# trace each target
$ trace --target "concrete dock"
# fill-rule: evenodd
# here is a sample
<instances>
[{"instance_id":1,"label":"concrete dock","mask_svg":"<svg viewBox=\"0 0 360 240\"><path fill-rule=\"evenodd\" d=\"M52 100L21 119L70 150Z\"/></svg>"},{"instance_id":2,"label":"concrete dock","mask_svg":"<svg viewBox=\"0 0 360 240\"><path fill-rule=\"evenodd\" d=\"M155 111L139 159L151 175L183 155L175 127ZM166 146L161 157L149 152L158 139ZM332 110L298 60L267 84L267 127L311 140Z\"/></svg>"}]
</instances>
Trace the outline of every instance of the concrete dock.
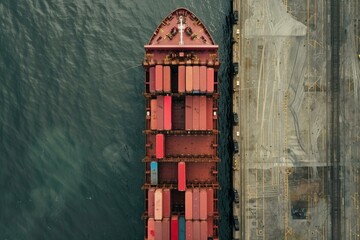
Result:
<instances>
[{"instance_id":1,"label":"concrete dock","mask_svg":"<svg viewBox=\"0 0 360 240\"><path fill-rule=\"evenodd\" d=\"M238 123L233 125L233 139L238 142L239 152L233 155L233 187L239 192L240 204L233 202L233 215L239 219L239 230L233 230L233 239L340 239L360 239L360 214L359 203L360 181L360 48L360 0L337 1L333 0L233 0L233 12L238 11L238 20L233 25L233 64L238 63L238 71L233 74L233 110L239 117Z\"/></svg>"}]
</instances>

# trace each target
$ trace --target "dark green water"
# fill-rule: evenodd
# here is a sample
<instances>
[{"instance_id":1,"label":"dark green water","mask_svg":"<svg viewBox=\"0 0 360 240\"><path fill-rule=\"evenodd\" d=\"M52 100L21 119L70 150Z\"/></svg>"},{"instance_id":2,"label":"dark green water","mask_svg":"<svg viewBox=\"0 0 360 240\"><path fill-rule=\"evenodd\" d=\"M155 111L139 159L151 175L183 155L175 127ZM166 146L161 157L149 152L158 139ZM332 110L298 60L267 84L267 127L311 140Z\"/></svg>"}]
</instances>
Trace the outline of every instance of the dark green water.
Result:
<instances>
[{"instance_id":1,"label":"dark green water","mask_svg":"<svg viewBox=\"0 0 360 240\"><path fill-rule=\"evenodd\" d=\"M143 239L143 223L140 217L143 210L143 193L141 189L144 178L142 159L144 155L144 136L142 132L144 126L143 71L140 65L144 54L143 45L147 43L155 28L168 13L177 7L187 7L202 19L220 47L221 69L221 104L220 116L221 144L219 152L222 159L220 170L220 181L222 188L220 193L221 229L221 239L231 239L231 227L228 220L231 215L229 196L231 169L227 148L230 136L229 114L231 110L231 101L229 93L229 24L227 18L230 8L230 0L199 0L139 1L113 0L93 1L89 0L65 1L28 0L24 1L2 0L0 4L0 211L0 240L85 239Z\"/></svg>"}]
</instances>

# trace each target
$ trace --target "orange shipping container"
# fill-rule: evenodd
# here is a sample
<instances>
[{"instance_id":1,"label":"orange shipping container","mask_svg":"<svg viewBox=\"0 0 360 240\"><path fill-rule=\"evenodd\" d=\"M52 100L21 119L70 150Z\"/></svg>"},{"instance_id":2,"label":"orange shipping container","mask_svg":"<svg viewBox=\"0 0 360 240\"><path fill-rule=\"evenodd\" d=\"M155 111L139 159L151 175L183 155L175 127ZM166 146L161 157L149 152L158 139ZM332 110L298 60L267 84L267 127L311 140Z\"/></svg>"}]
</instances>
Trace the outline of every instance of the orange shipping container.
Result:
<instances>
[{"instance_id":1,"label":"orange shipping container","mask_svg":"<svg viewBox=\"0 0 360 240\"><path fill-rule=\"evenodd\" d=\"M187 189L185 193L185 219L188 220L192 220L193 216L192 211L193 211L192 200L193 202L192 197L192 191L191 189Z\"/></svg>"},{"instance_id":2,"label":"orange shipping container","mask_svg":"<svg viewBox=\"0 0 360 240\"><path fill-rule=\"evenodd\" d=\"M163 107L164 101L164 97L162 96L157 96L157 109L156 113L157 117L157 129L159 130L163 130L164 128L164 111Z\"/></svg>"},{"instance_id":3,"label":"orange shipping container","mask_svg":"<svg viewBox=\"0 0 360 240\"><path fill-rule=\"evenodd\" d=\"M207 78L206 76L207 70L206 66L200 66L200 92L206 92L207 86Z\"/></svg>"},{"instance_id":4,"label":"orange shipping container","mask_svg":"<svg viewBox=\"0 0 360 240\"><path fill-rule=\"evenodd\" d=\"M184 93L185 91L185 66L179 66L178 69L178 92L180 93Z\"/></svg>"},{"instance_id":5,"label":"orange shipping container","mask_svg":"<svg viewBox=\"0 0 360 240\"><path fill-rule=\"evenodd\" d=\"M200 77L199 66L193 66L193 91L199 92L200 88Z\"/></svg>"},{"instance_id":6,"label":"orange shipping container","mask_svg":"<svg viewBox=\"0 0 360 240\"><path fill-rule=\"evenodd\" d=\"M208 235L208 231L207 226L208 228L207 221L201 221L200 226L200 240L207 240Z\"/></svg>"},{"instance_id":7,"label":"orange shipping container","mask_svg":"<svg viewBox=\"0 0 360 240\"><path fill-rule=\"evenodd\" d=\"M199 130L200 128L200 100L199 96L193 96L193 129L195 130Z\"/></svg>"},{"instance_id":8,"label":"orange shipping container","mask_svg":"<svg viewBox=\"0 0 360 240\"><path fill-rule=\"evenodd\" d=\"M172 97L170 96L164 96L164 103L163 107L164 111L163 116L164 114L164 122L163 120L164 126L164 130L171 130L172 128Z\"/></svg>"},{"instance_id":9,"label":"orange shipping container","mask_svg":"<svg viewBox=\"0 0 360 240\"><path fill-rule=\"evenodd\" d=\"M206 189L201 189L200 192L200 220L206 220L207 218L208 213L207 212L208 208L207 207L207 193Z\"/></svg>"},{"instance_id":10,"label":"orange shipping container","mask_svg":"<svg viewBox=\"0 0 360 240\"><path fill-rule=\"evenodd\" d=\"M199 220L200 214L200 199L199 199L200 197L199 188L194 188L193 191L193 219L195 220ZM197 239L199 238L194 238Z\"/></svg>"},{"instance_id":11,"label":"orange shipping container","mask_svg":"<svg viewBox=\"0 0 360 240\"><path fill-rule=\"evenodd\" d=\"M155 220L162 220L163 214L162 208L163 206L162 199L163 201L163 194L162 189L156 189L155 192L155 211L154 216Z\"/></svg>"},{"instance_id":12,"label":"orange shipping container","mask_svg":"<svg viewBox=\"0 0 360 240\"><path fill-rule=\"evenodd\" d=\"M161 65L156 65L155 70L155 88L156 92L162 92L163 90L163 66Z\"/></svg>"},{"instance_id":13,"label":"orange shipping container","mask_svg":"<svg viewBox=\"0 0 360 240\"><path fill-rule=\"evenodd\" d=\"M201 228L200 223L200 221L196 220L197 221L193 221L193 239L196 240L200 240L201 235L201 231L200 226Z\"/></svg>"},{"instance_id":14,"label":"orange shipping container","mask_svg":"<svg viewBox=\"0 0 360 240\"><path fill-rule=\"evenodd\" d=\"M148 191L148 216L149 218L153 218L154 216L154 198L155 190L154 188L150 188Z\"/></svg>"},{"instance_id":15,"label":"orange shipping container","mask_svg":"<svg viewBox=\"0 0 360 240\"><path fill-rule=\"evenodd\" d=\"M155 221L155 239L158 240L162 240L162 232L163 234L162 227L162 221Z\"/></svg>"},{"instance_id":16,"label":"orange shipping container","mask_svg":"<svg viewBox=\"0 0 360 240\"><path fill-rule=\"evenodd\" d=\"M206 130L207 121L206 118L206 112L207 114L206 109L207 104L206 101L206 96L200 96L200 117L199 122L200 126L199 126L200 128L198 129L202 130Z\"/></svg>"},{"instance_id":17,"label":"orange shipping container","mask_svg":"<svg viewBox=\"0 0 360 240\"><path fill-rule=\"evenodd\" d=\"M163 217L165 218L169 218L171 213L171 194L170 189L164 189L163 192Z\"/></svg>"},{"instance_id":18,"label":"orange shipping container","mask_svg":"<svg viewBox=\"0 0 360 240\"><path fill-rule=\"evenodd\" d=\"M213 196L213 190L212 188L208 188L207 191L207 207L208 211L207 209L208 216L213 216L214 209Z\"/></svg>"},{"instance_id":19,"label":"orange shipping container","mask_svg":"<svg viewBox=\"0 0 360 240\"><path fill-rule=\"evenodd\" d=\"M208 228L207 226L208 232L208 237L213 237L213 218L211 217L210 216L207 220Z\"/></svg>"},{"instance_id":20,"label":"orange shipping container","mask_svg":"<svg viewBox=\"0 0 360 240\"><path fill-rule=\"evenodd\" d=\"M185 99L185 130L193 130L193 97L191 96L186 96Z\"/></svg>"},{"instance_id":21,"label":"orange shipping container","mask_svg":"<svg viewBox=\"0 0 360 240\"><path fill-rule=\"evenodd\" d=\"M146 239L151 240L155 240L155 222L153 218L149 218L148 221L148 234L147 232L148 238Z\"/></svg>"},{"instance_id":22,"label":"orange shipping container","mask_svg":"<svg viewBox=\"0 0 360 240\"><path fill-rule=\"evenodd\" d=\"M163 240L167 240L170 239L170 222L169 218L164 218L162 222L162 238Z\"/></svg>"},{"instance_id":23,"label":"orange shipping container","mask_svg":"<svg viewBox=\"0 0 360 240\"><path fill-rule=\"evenodd\" d=\"M186 235L186 240L193 240L193 225L192 221L186 221L186 231L185 229Z\"/></svg>"},{"instance_id":24,"label":"orange shipping container","mask_svg":"<svg viewBox=\"0 0 360 240\"><path fill-rule=\"evenodd\" d=\"M207 98L207 106L206 111L207 111L206 115L207 123L207 130L213 130L213 99L211 98Z\"/></svg>"},{"instance_id":25,"label":"orange shipping container","mask_svg":"<svg viewBox=\"0 0 360 240\"><path fill-rule=\"evenodd\" d=\"M157 100L155 99L151 99L150 104L151 111L150 128L152 130L156 130L157 120L157 114L156 116L157 108Z\"/></svg>"},{"instance_id":26,"label":"orange shipping container","mask_svg":"<svg viewBox=\"0 0 360 240\"><path fill-rule=\"evenodd\" d=\"M163 86L164 92L169 93L171 92L171 75L170 66L164 66L164 79Z\"/></svg>"},{"instance_id":27,"label":"orange shipping container","mask_svg":"<svg viewBox=\"0 0 360 240\"><path fill-rule=\"evenodd\" d=\"M149 70L149 87L150 93L154 93L155 91L155 67L150 67Z\"/></svg>"},{"instance_id":28,"label":"orange shipping container","mask_svg":"<svg viewBox=\"0 0 360 240\"><path fill-rule=\"evenodd\" d=\"M179 162L178 165L178 191L185 191L186 189L186 167L185 162Z\"/></svg>"},{"instance_id":29,"label":"orange shipping container","mask_svg":"<svg viewBox=\"0 0 360 240\"><path fill-rule=\"evenodd\" d=\"M193 86L193 78L192 73L193 75L192 68L191 66L186 66L186 92L191 93L193 89L192 90Z\"/></svg>"},{"instance_id":30,"label":"orange shipping container","mask_svg":"<svg viewBox=\"0 0 360 240\"><path fill-rule=\"evenodd\" d=\"M214 68L207 68L207 92L210 93L214 92Z\"/></svg>"}]
</instances>

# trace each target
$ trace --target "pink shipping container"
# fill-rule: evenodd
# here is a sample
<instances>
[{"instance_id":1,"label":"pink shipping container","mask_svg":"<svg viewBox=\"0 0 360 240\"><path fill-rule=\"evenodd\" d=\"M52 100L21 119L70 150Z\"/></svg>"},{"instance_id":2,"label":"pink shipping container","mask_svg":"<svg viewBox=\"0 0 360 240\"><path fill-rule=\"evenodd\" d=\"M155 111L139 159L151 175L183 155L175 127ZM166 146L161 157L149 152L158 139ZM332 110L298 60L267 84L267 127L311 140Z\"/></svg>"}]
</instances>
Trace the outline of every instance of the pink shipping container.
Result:
<instances>
[{"instance_id":1,"label":"pink shipping container","mask_svg":"<svg viewBox=\"0 0 360 240\"><path fill-rule=\"evenodd\" d=\"M193 191L193 219L195 220L199 220L200 216L200 197L199 188L194 188Z\"/></svg>"},{"instance_id":2,"label":"pink shipping container","mask_svg":"<svg viewBox=\"0 0 360 240\"><path fill-rule=\"evenodd\" d=\"M202 130L206 130L207 121L206 118L206 112L207 114L206 109L207 104L206 101L206 96L200 96L200 117L199 121L200 127L199 125L201 131Z\"/></svg>"},{"instance_id":3,"label":"pink shipping container","mask_svg":"<svg viewBox=\"0 0 360 240\"><path fill-rule=\"evenodd\" d=\"M199 96L193 96L193 129L195 130L199 130L200 128L200 100Z\"/></svg>"},{"instance_id":4,"label":"pink shipping container","mask_svg":"<svg viewBox=\"0 0 360 240\"><path fill-rule=\"evenodd\" d=\"M200 220L206 220L208 215L207 210L208 210L207 205L207 193L206 189L200 189Z\"/></svg>"},{"instance_id":5,"label":"pink shipping container","mask_svg":"<svg viewBox=\"0 0 360 240\"><path fill-rule=\"evenodd\" d=\"M192 198L192 191L191 189L187 189L185 193L185 219L188 220L192 220L193 216L192 211L193 211Z\"/></svg>"},{"instance_id":6,"label":"pink shipping container","mask_svg":"<svg viewBox=\"0 0 360 240\"><path fill-rule=\"evenodd\" d=\"M206 77L207 70L206 66L200 66L200 92L206 92L207 86L207 75Z\"/></svg>"},{"instance_id":7,"label":"pink shipping container","mask_svg":"<svg viewBox=\"0 0 360 240\"><path fill-rule=\"evenodd\" d=\"M157 129L159 130L163 130L164 126L164 105L164 97L162 96L157 96L157 108L156 112L157 120Z\"/></svg>"},{"instance_id":8,"label":"pink shipping container","mask_svg":"<svg viewBox=\"0 0 360 240\"><path fill-rule=\"evenodd\" d=\"M179 162L178 165L178 191L185 191L186 189L186 167L185 162Z\"/></svg>"},{"instance_id":9,"label":"pink shipping container","mask_svg":"<svg viewBox=\"0 0 360 240\"><path fill-rule=\"evenodd\" d=\"M163 193L162 189L156 189L155 192L155 204L154 209L155 207L154 219L157 220L162 220L163 214L162 208L163 206L162 199L163 201Z\"/></svg>"},{"instance_id":10,"label":"pink shipping container","mask_svg":"<svg viewBox=\"0 0 360 240\"><path fill-rule=\"evenodd\" d=\"M170 238L170 222L169 218L164 218L162 222L162 239L165 240L169 240Z\"/></svg>"},{"instance_id":11,"label":"pink shipping container","mask_svg":"<svg viewBox=\"0 0 360 240\"><path fill-rule=\"evenodd\" d=\"M149 87L150 93L154 93L155 91L155 67L150 67L149 70Z\"/></svg>"},{"instance_id":12,"label":"pink shipping container","mask_svg":"<svg viewBox=\"0 0 360 240\"><path fill-rule=\"evenodd\" d=\"M155 240L155 222L153 218L149 218L148 220L148 224L147 228L148 232L147 234L148 236L148 240Z\"/></svg>"},{"instance_id":13,"label":"pink shipping container","mask_svg":"<svg viewBox=\"0 0 360 240\"><path fill-rule=\"evenodd\" d=\"M207 210L208 216L213 216L214 211L213 194L213 190L212 188L208 188L207 191Z\"/></svg>"},{"instance_id":14,"label":"pink shipping container","mask_svg":"<svg viewBox=\"0 0 360 240\"><path fill-rule=\"evenodd\" d=\"M192 73L193 75L192 67L190 66L186 66L186 92L190 92L189 93L193 91L193 78Z\"/></svg>"},{"instance_id":15,"label":"pink shipping container","mask_svg":"<svg viewBox=\"0 0 360 240\"><path fill-rule=\"evenodd\" d=\"M186 226L185 230L186 236L186 240L193 240L193 222L188 220L187 222L186 220Z\"/></svg>"},{"instance_id":16,"label":"pink shipping container","mask_svg":"<svg viewBox=\"0 0 360 240\"><path fill-rule=\"evenodd\" d=\"M207 240L208 235L208 231L207 227L208 229L207 221L201 221L200 226L200 240Z\"/></svg>"},{"instance_id":17,"label":"pink shipping container","mask_svg":"<svg viewBox=\"0 0 360 240\"><path fill-rule=\"evenodd\" d=\"M178 240L178 216L172 216L171 219L171 240Z\"/></svg>"},{"instance_id":18,"label":"pink shipping container","mask_svg":"<svg viewBox=\"0 0 360 240\"><path fill-rule=\"evenodd\" d=\"M164 239L162 237L162 221L155 221L155 238L156 240L160 240Z\"/></svg>"},{"instance_id":19,"label":"pink shipping container","mask_svg":"<svg viewBox=\"0 0 360 240\"><path fill-rule=\"evenodd\" d=\"M157 108L157 100L155 99L151 99L150 104L151 113L149 114L151 114L150 125L150 129L152 130L156 130L157 120L157 114L156 116Z\"/></svg>"},{"instance_id":20,"label":"pink shipping container","mask_svg":"<svg viewBox=\"0 0 360 240\"><path fill-rule=\"evenodd\" d=\"M208 232L208 237L212 237L213 235L213 219L214 218L210 217L207 219L207 223L208 227L207 226Z\"/></svg>"},{"instance_id":21,"label":"pink shipping container","mask_svg":"<svg viewBox=\"0 0 360 240\"><path fill-rule=\"evenodd\" d=\"M214 92L214 68L207 68L207 92L210 93Z\"/></svg>"},{"instance_id":22,"label":"pink shipping container","mask_svg":"<svg viewBox=\"0 0 360 240\"><path fill-rule=\"evenodd\" d=\"M199 66L193 66L193 91L197 91L197 93L200 89L200 75Z\"/></svg>"},{"instance_id":23,"label":"pink shipping container","mask_svg":"<svg viewBox=\"0 0 360 240\"><path fill-rule=\"evenodd\" d=\"M180 93L184 93L185 91L185 81L186 83L185 79L186 75L185 74L185 66L179 66L178 69L178 92Z\"/></svg>"},{"instance_id":24,"label":"pink shipping container","mask_svg":"<svg viewBox=\"0 0 360 240\"><path fill-rule=\"evenodd\" d=\"M165 218L169 218L171 213L171 194L170 189L164 189L163 192L163 217Z\"/></svg>"},{"instance_id":25,"label":"pink shipping container","mask_svg":"<svg viewBox=\"0 0 360 240\"><path fill-rule=\"evenodd\" d=\"M169 93L171 92L171 75L170 66L164 66L164 79L163 86L164 92Z\"/></svg>"},{"instance_id":26,"label":"pink shipping container","mask_svg":"<svg viewBox=\"0 0 360 240\"><path fill-rule=\"evenodd\" d=\"M155 90L158 92L162 92L163 90L163 66L161 65L156 65L155 70Z\"/></svg>"},{"instance_id":27,"label":"pink shipping container","mask_svg":"<svg viewBox=\"0 0 360 240\"><path fill-rule=\"evenodd\" d=\"M155 190L154 188L150 188L148 191L148 217L150 218L154 218L154 198Z\"/></svg>"},{"instance_id":28,"label":"pink shipping container","mask_svg":"<svg viewBox=\"0 0 360 240\"><path fill-rule=\"evenodd\" d=\"M207 106L206 111L207 111L206 115L208 116L206 116L207 122L207 130L213 130L213 99L211 98L207 98Z\"/></svg>"},{"instance_id":29,"label":"pink shipping container","mask_svg":"<svg viewBox=\"0 0 360 240\"><path fill-rule=\"evenodd\" d=\"M196 240L200 240L201 234L201 230L200 221L196 220L197 221L193 221L193 239Z\"/></svg>"},{"instance_id":30,"label":"pink shipping container","mask_svg":"<svg viewBox=\"0 0 360 240\"><path fill-rule=\"evenodd\" d=\"M185 99L185 130L192 130L193 128L193 97L191 96L186 96Z\"/></svg>"},{"instance_id":31,"label":"pink shipping container","mask_svg":"<svg viewBox=\"0 0 360 240\"><path fill-rule=\"evenodd\" d=\"M156 134L156 159L157 157L159 159L164 158L165 154L165 139L164 134Z\"/></svg>"},{"instance_id":32,"label":"pink shipping container","mask_svg":"<svg viewBox=\"0 0 360 240\"><path fill-rule=\"evenodd\" d=\"M164 130L171 130L172 128L172 97L170 96L164 96L164 106L163 104L164 110Z\"/></svg>"}]
</instances>

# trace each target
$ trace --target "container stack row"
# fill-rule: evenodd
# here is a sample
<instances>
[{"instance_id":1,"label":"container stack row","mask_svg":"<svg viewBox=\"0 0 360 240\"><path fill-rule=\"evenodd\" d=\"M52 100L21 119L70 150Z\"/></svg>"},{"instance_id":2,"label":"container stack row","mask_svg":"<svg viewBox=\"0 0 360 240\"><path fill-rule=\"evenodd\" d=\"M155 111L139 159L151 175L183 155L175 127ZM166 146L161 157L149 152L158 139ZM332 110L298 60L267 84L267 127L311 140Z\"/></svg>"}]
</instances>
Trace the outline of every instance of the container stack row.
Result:
<instances>
[{"instance_id":1,"label":"container stack row","mask_svg":"<svg viewBox=\"0 0 360 240\"><path fill-rule=\"evenodd\" d=\"M156 220L161 220L164 218L169 218L171 214L171 196L170 189L154 188L150 188L148 191L148 214L149 218L153 218Z\"/></svg>"},{"instance_id":2,"label":"container stack row","mask_svg":"<svg viewBox=\"0 0 360 240\"><path fill-rule=\"evenodd\" d=\"M203 66L193 65L195 66L188 66L180 65L177 70L178 74L177 84L178 92L181 93L214 93L214 68ZM170 66L157 65L149 68L149 89L151 93L169 93L172 91L171 86L171 70Z\"/></svg>"},{"instance_id":3,"label":"container stack row","mask_svg":"<svg viewBox=\"0 0 360 240\"><path fill-rule=\"evenodd\" d=\"M165 218L160 221L153 218L149 218L148 221L148 240L183 240L188 239L186 235L186 222L184 216L173 215L169 218ZM207 238L203 239L207 240Z\"/></svg>"},{"instance_id":4,"label":"container stack row","mask_svg":"<svg viewBox=\"0 0 360 240\"><path fill-rule=\"evenodd\" d=\"M151 117L150 126L151 130L171 130L172 128L172 97L170 96L163 96L159 95L156 99L151 99L150 104L151 112L150 110Z\"/></svg>"},{"instance_id":5,"label":"container stack row","mask_svg":"<svg viewBox=\"0 0 360 240\"><path fill-rule=\"evenodd\" d=\"M185 130L213 130L213 116L212 118L213 110L213 99L205 96L185 96Z\"/></svg>"}]
</instances>

